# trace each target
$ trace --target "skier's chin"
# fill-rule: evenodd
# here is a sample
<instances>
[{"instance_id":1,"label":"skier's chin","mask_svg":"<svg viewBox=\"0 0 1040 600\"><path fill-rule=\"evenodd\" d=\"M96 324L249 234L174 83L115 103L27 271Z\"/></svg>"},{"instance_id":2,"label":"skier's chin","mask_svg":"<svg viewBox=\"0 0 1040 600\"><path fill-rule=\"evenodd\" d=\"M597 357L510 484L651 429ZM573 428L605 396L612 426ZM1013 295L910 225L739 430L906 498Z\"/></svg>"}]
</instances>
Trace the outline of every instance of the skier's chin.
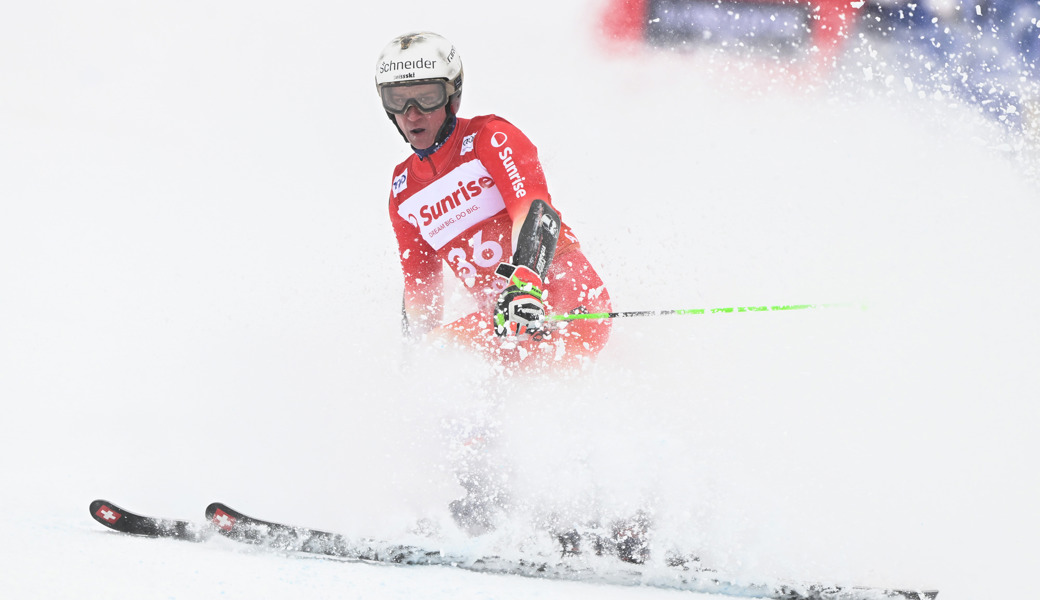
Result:
<instances>
[{"instance_id":1,"label":"skier's chin","mask_svg":"<svg viewBox=\"0 0 1040 600\"><path fill-rule=\"evenodd\" d=\"M417 149L424 150L430 148L434 142L431 135L428 134L428 129L422 129L410 130L408 133L409 141L412 146Z\"/></svg>"}]
</instances>

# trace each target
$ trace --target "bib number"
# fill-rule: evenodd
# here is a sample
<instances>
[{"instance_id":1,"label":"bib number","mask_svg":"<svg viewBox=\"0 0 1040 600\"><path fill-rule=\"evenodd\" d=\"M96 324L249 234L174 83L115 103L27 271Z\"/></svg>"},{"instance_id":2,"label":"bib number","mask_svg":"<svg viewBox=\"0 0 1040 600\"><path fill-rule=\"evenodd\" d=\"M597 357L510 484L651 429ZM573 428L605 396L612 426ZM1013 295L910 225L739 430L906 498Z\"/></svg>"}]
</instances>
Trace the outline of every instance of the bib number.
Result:
<instances>
[{"instance_id":1,"label":"bib number","mask_svg":"<svg viewBox=\"0 0 1040 600\"><path fill-rule=\"evenodd\" d=\"M468 244L472 250L471 254L461 247L452 248L448 254L448 262L452 264L458 276L464 279L467 286L474 286L477 269L474 265L485 268L495 267L501 260L503 253L503 248L499 243L493 240L486 241L482 240L483 231L479 231L469 240Z\"/></svg>"}]
</instances>

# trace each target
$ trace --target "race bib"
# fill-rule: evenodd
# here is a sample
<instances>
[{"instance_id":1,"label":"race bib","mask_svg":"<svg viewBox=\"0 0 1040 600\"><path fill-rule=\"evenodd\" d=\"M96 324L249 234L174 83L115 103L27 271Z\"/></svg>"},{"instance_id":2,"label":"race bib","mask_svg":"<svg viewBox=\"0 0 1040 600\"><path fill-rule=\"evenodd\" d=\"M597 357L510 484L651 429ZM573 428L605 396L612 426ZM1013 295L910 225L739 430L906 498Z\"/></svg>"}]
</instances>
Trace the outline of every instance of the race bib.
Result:
<instances>
[{"instance_id":1,"label":"race bib","mask_svg":"<svg viewBox=\"0 0 1040 600\"><path fill-rule=\"evenodd\" d=\"M495 183L479 160L475 159L457 167L403 202L398 208L399 215L417 227L421 231L423 238L437 251L469 228L501 212L505 207L502 197Z\"/></svg>"}]
</instances>

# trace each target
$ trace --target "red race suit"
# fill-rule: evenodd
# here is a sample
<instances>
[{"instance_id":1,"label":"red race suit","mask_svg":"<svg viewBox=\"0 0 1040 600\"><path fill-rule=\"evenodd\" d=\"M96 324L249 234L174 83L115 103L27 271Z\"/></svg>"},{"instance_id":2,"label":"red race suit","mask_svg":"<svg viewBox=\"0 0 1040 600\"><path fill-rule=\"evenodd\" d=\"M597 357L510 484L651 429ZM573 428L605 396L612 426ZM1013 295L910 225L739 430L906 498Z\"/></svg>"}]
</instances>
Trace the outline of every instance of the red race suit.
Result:
<instances>
[{"instance_id":1,"label":"red race suit","mask_svg":"<svg viewBox=\"0 0 1040 600\"><path fill-rule=\"evenodd\" d=\"M431 339L477 350L489 359L512 370L575 368L599 353L609 337L610 321L593 319L548 322L540 333L503 338L494 335L493 316L498 297L507 281L494 273L500 262L511 262L517 232L535 198L553 205L535 146L518 128L500 117L490 115L459 120L443 145L423 160L413 153L394 170L389 205L390 218L396 235L404 278L404 308L407 325ZM610 299L604 284L582 252L572 230L564 222L557 243L555 255L546 276L546 315L578 311L591 313L610 312ZM443 264L447 265L476 302L476 311L444 326L443 320Z\"/></svg>"}]
</instances>

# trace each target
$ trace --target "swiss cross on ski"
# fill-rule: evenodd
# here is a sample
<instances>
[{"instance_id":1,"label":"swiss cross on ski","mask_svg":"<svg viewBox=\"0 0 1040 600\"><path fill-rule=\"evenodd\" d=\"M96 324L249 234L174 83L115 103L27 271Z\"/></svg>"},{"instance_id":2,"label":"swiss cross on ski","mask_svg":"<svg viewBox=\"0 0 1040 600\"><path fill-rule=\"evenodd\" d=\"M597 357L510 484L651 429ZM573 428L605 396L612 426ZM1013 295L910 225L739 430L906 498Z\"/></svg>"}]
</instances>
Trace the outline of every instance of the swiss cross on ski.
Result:
<instances>
[{"instance_id":1,"label":"swiss cross on ski","mask_svg":"<svg viewBox=\"0 0 1040 600\"><path fill-rule=\"evenodd\" d=\"M220 529L224 531L231 531L233 528L236 521L236 518L217 508L212 518L212 523Z\"/></svg>"},{"instance_id":2,"label":"swiss cross on ski","mask_svg":"<svg viewBox=\"0 0 1040 600\"><path fill-rule=\"evenodd\" d=\"M118 512L106 505L102 505L95 513L101 519L109 523L115 523L123 516Z\"/></svg>"}]
</instances>

